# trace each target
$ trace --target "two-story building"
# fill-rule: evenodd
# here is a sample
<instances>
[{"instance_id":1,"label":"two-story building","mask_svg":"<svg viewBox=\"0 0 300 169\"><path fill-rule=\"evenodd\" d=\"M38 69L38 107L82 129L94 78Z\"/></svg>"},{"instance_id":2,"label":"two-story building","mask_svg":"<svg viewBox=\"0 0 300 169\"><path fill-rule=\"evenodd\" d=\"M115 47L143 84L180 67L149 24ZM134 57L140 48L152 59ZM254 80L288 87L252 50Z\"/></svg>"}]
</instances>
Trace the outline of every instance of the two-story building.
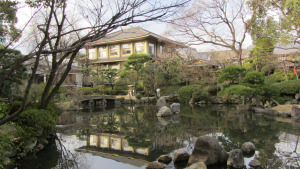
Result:
<instances>
[{"instance_id":1,"label":"two-story building","mask_svg":"<svg viewBox=\"0 0 300 169\"><path fill-rule=\"evenodd\" d=\"M96 41L90 43L85 46L86 51L86 55L89 59L91 64L98 66L100 69L107 68L111 68L122 69L127 57L134 53L143 53L148 54L153 57L164 57L162 56L170 57L174 56L178 51L174 49L186 47L182 44L166 38L146 30L139 27L133 27L131 28L123 29L119 31L109 34L100 40Z\"/></svg>"}]
</instances>

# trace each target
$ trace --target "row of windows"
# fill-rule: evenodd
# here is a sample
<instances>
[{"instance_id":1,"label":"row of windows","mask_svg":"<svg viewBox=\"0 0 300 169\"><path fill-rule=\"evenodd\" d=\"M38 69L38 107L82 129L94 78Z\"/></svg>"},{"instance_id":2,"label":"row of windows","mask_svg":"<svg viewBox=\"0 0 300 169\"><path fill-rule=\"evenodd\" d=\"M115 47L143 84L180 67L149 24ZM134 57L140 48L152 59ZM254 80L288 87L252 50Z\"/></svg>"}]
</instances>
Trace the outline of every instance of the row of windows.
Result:
<instances>
[{"instance_id":1,"label":"row of windows","mask_svg":"<svg viewBox=\"0 0 300 169\"><path fill-rule=\"evenodd\" d=\"M145 43L143 42L136 42L134 45L134 52L137 53L144 53L144 49ZM111 45L110 44L109 49L110 56L119 56L119 45ZM122 55L127 55L131 54L131 44L122 44L121 47L121 51ZM98 51L99 57L106 57L108 56L106 48L106 46L102 46L98 48ZM155 53L155 46L153 43L149 43L149 53L150 55L154 55ZM89 49L89 58L93 59L97 57L96 56L95 49ZM160 54L162 54L163 50L161 45L159 49Z\"/></svg>"}]
</instances>

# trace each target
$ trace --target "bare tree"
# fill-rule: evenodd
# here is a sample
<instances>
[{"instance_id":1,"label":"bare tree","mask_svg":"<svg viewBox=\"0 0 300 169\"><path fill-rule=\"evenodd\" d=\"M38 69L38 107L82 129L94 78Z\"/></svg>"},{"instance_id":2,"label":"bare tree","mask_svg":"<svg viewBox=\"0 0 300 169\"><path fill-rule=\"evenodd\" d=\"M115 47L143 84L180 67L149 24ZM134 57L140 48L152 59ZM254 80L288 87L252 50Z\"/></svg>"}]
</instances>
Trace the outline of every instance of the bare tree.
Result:
<instances>
[{"instance_id":1,"label":"bare tree","mask_svg":"<svg viewBox=\"0 0 300 169\"><path fill-rule=\"evenodd\" d=\"M92 42L102 38L107 34L118 28L132 24L168 18L176 8L186 4L189 0L175 0L171 1L153 0L76 0L72 1L60 0L47 0L43 1L37 0L33 0L28 2L31 7L43 7L42 12L39 13L39 23L35 26L37 26L36 34L40 35L36 42L36 47L34 47L34 51L24 57L35 55L35 62L32 68L32 73L28 81L28 84L25 91L21 108L16 112L11 115L9 115L0 120L0 125L4 124L20 114L26 108L26 102L31 85L42 55L51 55L51 69L48 80L41 98L40 108L45 109L64 81L71 69L72 64L80 49L83 48L86 43ZM60 66L65 63L66 63L65 69L57 83L55 83L55 77ZM69 42L62 45L65 39L70 39ZM76 36L76 39L72 39L71 36Z\"/></svg>"},{"instance_id":2,"label":"bare tree","mask_svg":"<svg viewBox=\"0 0 300 169\"><path fill-rule=\"evenodd\" d=\"M184 37L189 45L194 45L209 44L221 47L232 50L234 53L239 65L242 66L242 50L244 42L245 42L246 36L251 24L252 24L258 7L256 3L246 4L246 0L213 0L209 1L203 0L194 0L192 5L188 8L182 12L177 14L173 21L170 22L174 31L170 31L172 35Z\"/></svg>"}]
</instances>

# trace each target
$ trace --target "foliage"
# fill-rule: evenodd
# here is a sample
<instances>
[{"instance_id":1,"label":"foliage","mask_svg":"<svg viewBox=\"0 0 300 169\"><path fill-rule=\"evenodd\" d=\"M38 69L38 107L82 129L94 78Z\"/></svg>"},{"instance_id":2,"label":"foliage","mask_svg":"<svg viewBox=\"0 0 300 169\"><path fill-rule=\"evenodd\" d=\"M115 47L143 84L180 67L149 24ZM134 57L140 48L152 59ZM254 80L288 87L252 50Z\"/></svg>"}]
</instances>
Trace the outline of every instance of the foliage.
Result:
<instances>
[{"instance_id":1,"label":"foliage","mask_svg":"<svg viewBox=\"0 0 300 169\"><path fill-rule=\"evenodd\" d=\"M179 87L178 93L179 101L183 103L187 103L192 97L193 93L198 90L202 89L202 86L194 85L190 85L192 86L184 86L180 88Z\"/></svg>"},{"instance_id":2,"label":"foliage","mask_svg":"<svg viewBox=\"0 0 300 169\"><path fill-rule=\"evenodd\" d=\"M118 75L118 70L116 69L102 69L101 71L101 75L104 79L108 81L108 82L111 86L112 90L113 89L115 82L116 78Z\"/></svg>"},{"instance_id":3,"label":"foliage","mask_svg":"<svg viewBox=\"0 0 300 169\"><path fill-rule=\"evenodd\" d=\"M89 95L93 93L94 93L94 91L92 87L81 87L83 88L79 88L78 91L84 95Z\"/></svg>"},{"instance_id":4,"label":"foliage","mask_svg":"<svg viewBox=\"0 0 300 169\"><path fill-rule=\"evenodd\" d=\"M248 87L241 85L234 85L232 86L231 86L225 89L224 93L229 96L233 95L242 96L252 96L255 91L255 90L249 87Z\"/></svg>"},{"instance_id":5,"label":"foliage","mask_svg":"<svg viewBox=\"0 0 300 169\"><path fill-rule=\"evenodd\" d=\"M44 138L56 132L56 119L51 115L51 111L47 110L31 109L27 110L25 110L19 117L15 119L15 122L20 126L21 126L25 134L25 137L31 137Z\"/></svg>"},{"instance_id":6,"label":"foliage","mask_svg":"<svg viewBox=\"0 0 300 169\"><path fill-rule=\"evenodd\" d=\"M217 80L218 83L222 83L226 81L229 81L231 85L232 84L238 84L239 82L239 78L240 76L244 76L245 72L245 68L235 65L230 65L232 66L228 66L222 69L219 76Z\"/></svg>"},{"instance_id":7,"label":"foliage","mask_svg":"<svg viewBox=\"0 0 300 169\"><path fill-rule=\"evenodd\" d=\"M136 96L136 97L139 101L142 97L140 93L137 93Z\"/></svg>"},{"instance_id":8,"label":"foliage","mask_svg":"<svg viewBox=\"0 0 300 169\"><path fill-rule=\"evenodd\" d=\"M164 73L159 66L162 66L160 65L156 65L155 63L151 62L147 62L146 66L145 67L142 72L142 78L141 76L142 82L141 86L142 85L147 95L147 96L151 96L155 95L156 91L157 88L165 85L169 82L168 81L166 78Z\"/></svg>"},{"instance_id":9,"label":"foliage","mask_svg":"<svg viewBox=\"0 0 300 169\"><path fill-rule=\"evenodd\" d=\"M181 86L177 85L170 85L172 86L167 86L161 90L161 95L165 95L176 94Z\"/></svg>"},{"instance_id":10,"label":"foliage","mask_svg":"<svg viewBox=\"0 0 300 169\"><path fill-rule=\"evenodd\" d=\"M288 80L287 79L284 73L279 71L275 71L274 73L268 76L267 75L265 79L266 83L267 84L271 84L281 82ZM295 74L291 73L293 72L288 72L287 77L288 75L288 79L295 79Z\"/></svg>"},{"instance_id":11,"label":"foliage","mask_svg":"<svg viewBox=\"0 0 300 169\"><path fill-rule=\"evenodd\" d=\"M151 56L147 54L141 54L133 53L132 55L128 56L124 65L127 71L128 70L133 70L137 72L139 72L143 67L144 69L144 63L145 63L150 60L151 60Z\"/></svg>"},{"instance_id":12,"label":"foliage","mask_svg":"<svg viewBox=\"0 0 300 169\"><path fill-rule=\"evenodd\" d=\"M278 83L273 84L273 87L279 88L278 89L281 95L294 95L299 92L300 88L300 79L296 80L293 80L285 81Z\"/></svg>"},{"instance_id":13,"label":"foliage","mask_svg":"<svg viewBox=\"0 0 300 169\"><path fill-rule=\"evenodd\" d=\"M0 143L1 141L0 148L0 169L4 169L4 163L8 155L9 157L10 153L8 150L12 150L13 148L13 143L9 136L6 134L0 134Z\"/></svg>"},{"instance_id":14,"label":"foliage","mask_svg":"<svg viewBox=\"0 0 300 169\"><path fill-rule=\"evenodd\" d=\"M202 90L198 90L194 92L193 91L192 98L194 102L206 101L204 102L208 103L206 102L211 102L212 99L209 94L206 90L200 89Z\"/></svg>"},{"instance_id":15,"label":"foliage","mask_svg":"<svg viewBox=\"0 0 300 169\"><path fill-rule=\"evenodd\" d=\"M134 82L135 87L135 89L138 83L140 75L141 77L140 73L144 68L144 64L149 61L151 60L151 56L147 54L141 54L133 53L132 55L128 56L124 65L126 70L129 71L131 70L135 72L136 74L135 84Z\"/></svg>"},{"instance_id":16,"label":"foliage","mask_svg":"<svg viewBox=\"0 0 300 169\"><path fill-rule=\"evenodd\" d=\"M0 43L5 43L6 41L10 41L9 42L14 40L20 36L20 30L19 30L15 27L15 23L16 25L18 19L17 19L16 15L17 7L17 3L19 2L8 0L4 0L6 1L0 1L0 20L2 23L0 26ZM4 23L6 24L3 24Z\"/></svg>"},{"instance_id":17,"label":"foliage","mask_svg":"<svg viewBox=\"0 0 300 169\"><path fill-rule=\"evenodd\" d=\"M6 103L0 102L0 118L2 118L6 116L8 112L9 107Z\"/></svg>"},{"instance_id":18,"label":"foliage","mask_svg":"<svg viewBox=\"0 0 300 169\"><path fill-rule=\"evenodd\" d=\"M21 64L24 56L22 55L20 51L11 49L1 49L0 47L0 64L1 68L0 71L0 75L2 83L0 83L0 95L6 97L8 97L11 92L11 85L18 84L22 84L22 79L23 81L26 77L25 73L26 69L24 65ZM16 63L20 63L17 67L13 67Z\"/></svg>"},{"instance_id":19,"label":"foliage","mask_svg":"<svg viewBox=\"0 0 300 169\"><path fill-rule=\"evenodd\" d=\"M250 71L252 72L247 72L245 76L242 81L242 84L249 87L254 88L255 88L264 84L264 77L263 73L256 71Z\"/></svg>"},{"instance_id":20,"label":"foliage","mask_svg":"<svg viewBox=\"0 0 300 169\"><path fill-rule=\"evenodd\" d=\"M29 95L28 96L28 100L32 102L37 102L35 101L39 102L41 100L41 96L44 90L46 84L44 83L40 84L32 84Z\"/></svg>"},{"instance_id":21,"label":"foliage","mask_svg":"<svg viewBox=\"0 0 300 169\"><path fill-rule=\"evenodd\" d=\"M220 87L216 85L211 85L213 86L209 86L205 87L205 91L206 89L208 93L213 96L216 96L221 89Z\"/></svg>"},{"instance_id":22,"label":"foliage","mask_svg":"<svg viewBox=\"0 0 300 169\"><path fill-rule=\"evenodd\" d=\"M128 90L128 85L123 81L122 80L118 80L115 84L114 89L119 92L122 92L127 94Z\"/></svg>"}]
</instances>

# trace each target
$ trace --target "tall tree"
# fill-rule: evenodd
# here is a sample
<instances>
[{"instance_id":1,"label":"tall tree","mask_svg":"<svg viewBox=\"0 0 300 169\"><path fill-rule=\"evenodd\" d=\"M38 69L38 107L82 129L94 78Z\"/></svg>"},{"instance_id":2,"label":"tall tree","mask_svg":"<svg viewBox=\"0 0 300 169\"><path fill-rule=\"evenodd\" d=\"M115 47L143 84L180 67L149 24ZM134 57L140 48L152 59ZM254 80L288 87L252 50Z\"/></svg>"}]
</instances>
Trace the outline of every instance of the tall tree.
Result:
<instances>
[{"instance_id":1,"label":"tall tree","mask_svg":"<svg viewBox=\"0 0 300 169\"><path fill-rule=\"evenodd\" d=\"M288 43L300 44L300 1L298 0L268 0L268 2L270 6L269 10L272 10L276 12L279 12L280 18L279 22L281 34L281 42Z\"/></svg>"},{"instance_id":2,"label":"tall tree","mask_svg":"<svg viewBox=\"0 0 300 169\"><path fill-rule=\"evenodd\" d=\"M139 54L135 53L127 57L126 61L124 65L126 69L127 70L131 70L135 72L136 76L135 82L134 84L135 90L141 76L140 73L143 68L144 68L144 64L149 61L151 60L151 56L147 54Z\"/></svg>"},{"instance_id":3,"label":"tall tree","mask_svg":"<svg viewBox=\"0 0 300 169\"><path fill-rule=\"evenodd\" d=\"M0 3L0 44L2 44L2 46L5 46L5 44L16 39L18 36L19 38L19 31L15 26L18 20L16 16L17 6L17 2L8 0L1 0Z\"/></svg>"},{"instance_id":4,"label":"tall tree","mask_svg":"<svg viewBox=\"0 0 300 169\"><path fill-rule=\"evenodd\" d=\"M168 18L176 8L181 6L188 2L188 0L165 1L157 0L98 0L84 1L78 0L70 2L65 0L30 0L25 1L38 12L37 19L35 20L37 29L35 30L35 38L36 46L32 48L35 49L24 57L35 55L35 61L32 67L32 73L28 81L28 85L25 90L23 103L20 109L11 115L0 120L0 125L5 123L18 115L26 108L26 101L34 75L36 72L41 57L47 55L51 55L51 69L48 80L41 98L40 108L45 109L56 93L71 70L72 64L79 51L87 43L101 39L107 34L122 26L126 26L132 24ZM66 67L61 74L61 77L56 84L55 79L60 66Z\"/></svg>"},{"instance_id":5,"label":"tall tree","mask_svg":"<svg viewBox=\"0 0 300 169\"><path fill-rule=\"evenodd\" d=\"M203 0L194 0L192 5L184 11L178 14L170 23L174 31L170 31L176 36L182 36L186 37L187 43L191 45L211 44L212 45L221 47L232 50L234 52L239 65L242 66L242 51L248 30L253 23L253 18L256 16L257 10L250 10L250 8L259 8L258 3L252 3L251 7L246 4L246 0L213 0L209 1Z\"/></svg>"},{"instance_id":6,"label":"tall tree","mask_svg":"<svg viewBox=\"0 0 300 169\"><path fill-rule=\"evenodd\" d=\"M101 75L104 79L108 80L107 81L111 87L113 89L116 79L116 78L118 74L118 70L116 69L111 69L107 68L109 69L102 69L101 71Z\"/></svg>"}]
</instances>

